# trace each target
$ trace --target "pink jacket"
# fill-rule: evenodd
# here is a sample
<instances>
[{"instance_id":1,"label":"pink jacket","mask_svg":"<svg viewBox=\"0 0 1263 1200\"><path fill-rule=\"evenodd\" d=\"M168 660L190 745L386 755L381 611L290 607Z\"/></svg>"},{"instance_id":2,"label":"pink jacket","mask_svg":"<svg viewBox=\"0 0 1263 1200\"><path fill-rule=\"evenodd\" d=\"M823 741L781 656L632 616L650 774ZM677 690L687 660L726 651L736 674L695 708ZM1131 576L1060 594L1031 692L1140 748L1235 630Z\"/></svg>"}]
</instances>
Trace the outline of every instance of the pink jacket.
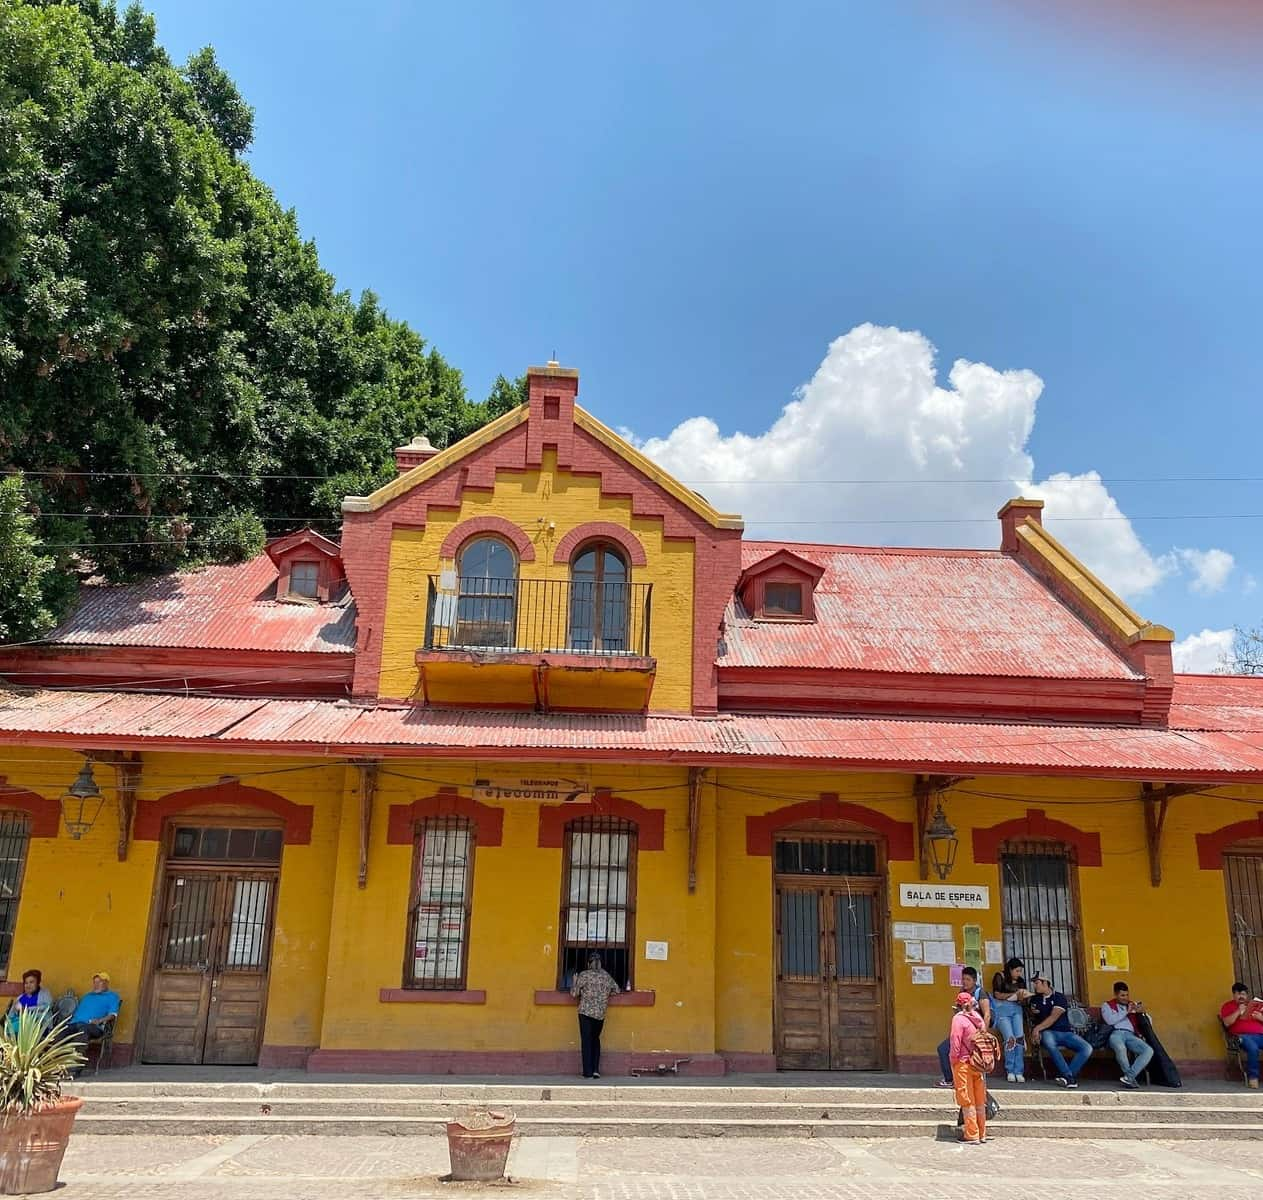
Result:
<instances>
[{"instance_id":1,"label":"pink jacket","mask_svg":"<svg viewBox=\"0 0 1263 1200\"><path fill-rule=\"evenodd\" d=\"M981 1016L975 1012L959 1012L952 1019L949 1038L949 1057L952 1062L969 1062L969 1039L975 1030L982 1029L984 1024Z\"/></svg>"}]
</instances>

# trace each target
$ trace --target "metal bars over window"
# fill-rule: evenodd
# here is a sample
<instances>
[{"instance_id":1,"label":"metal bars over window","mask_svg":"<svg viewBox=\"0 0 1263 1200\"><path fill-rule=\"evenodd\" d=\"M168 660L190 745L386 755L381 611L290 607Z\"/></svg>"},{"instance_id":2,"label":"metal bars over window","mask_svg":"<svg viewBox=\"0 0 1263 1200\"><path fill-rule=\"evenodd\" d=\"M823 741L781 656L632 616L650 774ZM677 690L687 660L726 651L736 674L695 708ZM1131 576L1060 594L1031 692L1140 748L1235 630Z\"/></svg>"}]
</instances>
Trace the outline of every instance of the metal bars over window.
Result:
<instances>
[{"instance_id":1,"label":"metal bars over window","mask_svg":"<svg viewBox=\"0 0 1263 1200\"><path fill-rule=\"evenodd\" d=\"M846 840L824 837L796 837L777 841L775 847L775 869L778 874L835 876L874 876L878 874L878 846L872 841Z\"/></svg>"},{"instance_id":2,"label":"metal bars over window","mask_svg":"<svg viewBox=\"0 0 1263 1200\"><path fill-rule=\"evenodd\" d=\"M1022 958L1029 976L1035 972L1050 978L1057 990L1082 1001L1081 936L1077 898L1076 865L1071 849L1059 843L1017 842L1005 845L1000 856L1002 919L1005 955Z\"/></svg>"},{"instance_id":3,"label":"metal bars over window","mask_svg":"<svg viewBox=\"0 0 1263 1200\"><path fill-rule=\"evenodd\" d=\"M19 906L26 859L30 836L30 820L23 813L1 812L0 817L0 975L8 969Z\"/></svg>"},{"instance_id":4,"label":"metal bars over window","mask_svg":"<svg viewBox=\"0 0 1263 1200\"><path fill-rule=\"evenodd\" d=\"M414 858L413 887L408 922L408 942L405 952L404 987L426 990L464 990L471 911L474 834L472 823L463 817L428 818L417 825Z\"/></svg>"},{"instance_id":5,"label":"metal bars over window","mask_svg":"<svg viewBox=\"0 0 1263 1200\"><path fill-rule=\"evenodd\" d=\"M1223 859L1235 977L1246 983L1254 996L1263 990L1263 853L1233 853L1225 853Z\"/></svg>"},{"instance_id":6,"label":"metal bars over window","mask_svg":"<svg viewBox=\"0 0 1263 1200\"><path fill-rule=\"evenodd\" d=\"M589 954L599 953L605 968L624 989L632 987L637 830L630 822L617 818L598 816L575 819L566 828L561 918L562 944L559 960L559 988L568 990L575 974L585 968Z\"/></svg>"}]
</instances>

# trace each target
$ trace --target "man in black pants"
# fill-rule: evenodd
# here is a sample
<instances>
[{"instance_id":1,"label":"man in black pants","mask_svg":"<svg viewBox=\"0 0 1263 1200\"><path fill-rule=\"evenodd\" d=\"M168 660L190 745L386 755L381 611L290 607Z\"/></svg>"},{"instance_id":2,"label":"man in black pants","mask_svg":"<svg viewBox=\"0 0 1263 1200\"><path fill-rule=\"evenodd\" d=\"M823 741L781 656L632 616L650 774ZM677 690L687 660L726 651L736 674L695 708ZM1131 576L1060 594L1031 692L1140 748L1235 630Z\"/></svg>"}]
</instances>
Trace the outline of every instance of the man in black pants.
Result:
<instances>
[{"instance_id":1,"label":"man in black pants","mask_svg":"<svg viewBox=\"0 0 1263 1200\"><path fill-rule=\"evenodd\" d=\"M600 1078L600 1038L609 998L620 991L619 985L603 967L600 955L594 952L589 956L587 968L576 976L571 987L571 995L579 999L578 1012L583 1078Z\"/></svg>"}]
</instances>

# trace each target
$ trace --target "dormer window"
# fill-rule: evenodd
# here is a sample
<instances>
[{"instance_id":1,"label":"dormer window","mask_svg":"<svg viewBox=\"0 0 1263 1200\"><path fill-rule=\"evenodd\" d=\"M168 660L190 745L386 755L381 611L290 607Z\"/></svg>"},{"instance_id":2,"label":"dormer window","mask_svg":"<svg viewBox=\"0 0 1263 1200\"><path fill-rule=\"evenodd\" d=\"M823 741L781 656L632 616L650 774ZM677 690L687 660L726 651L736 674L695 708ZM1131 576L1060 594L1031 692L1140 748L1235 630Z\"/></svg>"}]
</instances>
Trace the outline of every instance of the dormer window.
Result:
<instances>
[{"instance_id":1,"label":"dormer window","mask_svg":"<svg viewBox=\"0 0 1263 1200\"><path fill-rule=\"evenodd\" d=\"M317 561L299 560L290 564L289 587L289 595L297 597L311 599L318 599L320 566Z\"/></svg>"},{"instance_id":2,"label":"dormer window","mask_svg":"<svg viewBox=\"0 0 1263 1200\"><path fill-rule=\"evenodd\" d=\"M774 582L768 581L763 585L763 615L770 617L787 617L802 618L803 612L802 583Z\"/></svg>"},{"instance_id":3,"label":"dormer window","mask_svg":"<svg viewBox=\"0 0 1263 1200\"><path fill-rule=\"evenodd\" d=\"M785 547L773 550L746 566L738 582L737 595L747 614L756 620L791 622L815 622L815 590L825 572L823 566Z\"/></svg>"}]
</instances>

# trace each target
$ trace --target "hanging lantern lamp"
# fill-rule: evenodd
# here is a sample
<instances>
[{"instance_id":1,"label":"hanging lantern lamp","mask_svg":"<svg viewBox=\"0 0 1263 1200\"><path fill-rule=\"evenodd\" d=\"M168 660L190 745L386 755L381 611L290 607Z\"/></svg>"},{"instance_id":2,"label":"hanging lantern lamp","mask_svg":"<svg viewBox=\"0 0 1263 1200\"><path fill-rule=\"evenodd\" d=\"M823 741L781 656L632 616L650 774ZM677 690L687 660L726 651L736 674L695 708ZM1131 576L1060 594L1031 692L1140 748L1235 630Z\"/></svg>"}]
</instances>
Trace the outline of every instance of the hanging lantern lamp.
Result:
<instances>
[{"instance_id":1,"label":"hanging lantern lamp","mask_svg":"<svg viewBox=\"0 0 1263 1200\"><path fill-rule=\"evenodd\" d=\"M91 761L86 759L80 772L68 789L59 799L63 820L69 835L73 840L78 840L94 826L104 804L105 798L95 780Z\"/></svg>"},{"instance_id":2,"label":"hanging lantern lamp","mask_svg":"<svg viewBox=\"0 0 1263 1200\"><path fill-rule=\"evenodd\" d=\"M925 831L924 837L928 847L930 861L940 880L945 880L952 871L958 847L958 840L955 829L948 821L944 813L940 802L931 821Z\"/></svg>"}]
</instances>

